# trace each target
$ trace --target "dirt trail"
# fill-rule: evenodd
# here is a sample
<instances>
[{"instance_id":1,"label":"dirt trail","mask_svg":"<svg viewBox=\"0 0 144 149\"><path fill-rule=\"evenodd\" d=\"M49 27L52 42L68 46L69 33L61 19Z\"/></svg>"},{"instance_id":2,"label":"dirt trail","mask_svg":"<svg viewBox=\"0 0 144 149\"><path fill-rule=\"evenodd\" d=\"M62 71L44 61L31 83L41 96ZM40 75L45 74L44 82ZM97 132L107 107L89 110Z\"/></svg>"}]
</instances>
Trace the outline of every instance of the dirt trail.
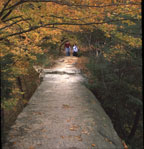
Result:
<instances>
[{"instance_id":1,"label":"dirt trail","mask_svg":"<svg viewBox=\"0 0 144 149\"><path fill-rule=\"evenodd\" d=\"M50 69L44 69L44 77L42 82L30 100L28 104L19 115L14 125L12 126L7 139L4 149L94 149L123 149L123 147L119 137L113 128L111 121L102 108L100 104L95 97L83 84L84 79L79 71L75 66L77 59L76 57L65 57L57 60L57 64L54 68Z\"/></svg>"}]
</instances>

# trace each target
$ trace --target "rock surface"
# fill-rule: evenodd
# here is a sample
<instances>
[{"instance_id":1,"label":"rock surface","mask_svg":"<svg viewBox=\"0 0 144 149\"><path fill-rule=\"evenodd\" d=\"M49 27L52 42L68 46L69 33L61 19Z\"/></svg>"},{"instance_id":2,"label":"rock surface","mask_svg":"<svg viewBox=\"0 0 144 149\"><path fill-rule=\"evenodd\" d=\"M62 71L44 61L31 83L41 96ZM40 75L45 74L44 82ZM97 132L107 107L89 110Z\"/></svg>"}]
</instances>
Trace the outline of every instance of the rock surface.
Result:
<instances>
[{"instance_id":1,"label":"rock surface","mask_svg":"<svg viewBox=\"0 0 144 149\"><path fill-rule=\"evenodd\" d=\"M98 101L95 97L83 84L84 79L81 74L79 70L75 68L75 64L78 58L75 57L66 57L58 60L58 64L55 68L51 69L44 69L45 76L41 84L33 95L28 104L19 115L15 123L11 128L6 143L3 147L3 149L94 149L123 149L121 141L114 129L110 119L108 117Z\"/></svg>"}]
</instances>

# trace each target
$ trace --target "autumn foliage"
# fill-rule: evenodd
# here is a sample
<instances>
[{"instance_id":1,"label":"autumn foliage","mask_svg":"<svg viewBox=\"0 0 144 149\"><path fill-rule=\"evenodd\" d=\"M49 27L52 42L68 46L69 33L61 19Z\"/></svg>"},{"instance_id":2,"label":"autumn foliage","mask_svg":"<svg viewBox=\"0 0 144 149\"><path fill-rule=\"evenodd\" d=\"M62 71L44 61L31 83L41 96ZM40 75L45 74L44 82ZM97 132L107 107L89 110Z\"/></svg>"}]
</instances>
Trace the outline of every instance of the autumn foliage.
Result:
<instances>
[{"instance_id":1,"label":"autumn foliage","mask_svg":"<svg viewBox=\"0 0 144 149\"><path fill-rule=\"evenodd\" d=\"M127 84L131 91L135 91L135 95L133 94L128 95L128 98L137 101L137 98L141 98L140 94L142 89L141 84L141 78L137 83L130 80L137 76L137 72L141 73L140 68L141 70L141 47L142 43L141 36L141 0L87 0L83 1L79 0L6 0L0 0L0 28L1 72L1 80L2 104L4 108L7 100L14 101L17 95L18 94L22 95L23 91L15 86L18 78L22 76L28 75L30 69L42 55L50 55L50 51L58 49L64 36L73 40L80 44L81 51L88 52L93 56L93 51L100 49L102 55L108 67L101 65L102 59L97 61L101 67L106 69L109 71L100 72L104 75L99 78L103 83L105 87L103 88L107 88L107 80L103 80L106 75L105 73L111 73L110 67L115 70L113 78L119 76L121 81L126 80L131 83ZM95 66L92 70L100 69ZM111 76L108 76L108 78L112 80ZM130 73L134 73L133 77ZM127 79L129 75L131 78ZM92 60L96 61L92 57Z\"/></svg>"}]
</instances>

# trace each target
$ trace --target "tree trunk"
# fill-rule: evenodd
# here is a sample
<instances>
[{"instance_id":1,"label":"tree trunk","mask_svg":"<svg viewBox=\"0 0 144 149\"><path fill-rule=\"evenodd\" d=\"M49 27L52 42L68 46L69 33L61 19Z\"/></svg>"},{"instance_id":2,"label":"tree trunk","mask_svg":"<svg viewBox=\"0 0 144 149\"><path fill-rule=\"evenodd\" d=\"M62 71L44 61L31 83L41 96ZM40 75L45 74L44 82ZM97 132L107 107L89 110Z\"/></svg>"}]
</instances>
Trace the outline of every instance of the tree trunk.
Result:
<instances>
[{"instance_id":1,"label":"tree trunk","mask_svg":"<svg viewBox=\"0 0 144 149\"><path fill-rule=\"evenodd\" d=\"M18 85L21 91L22 93L23 91L23 86L22 88L21 78L19 77L17 77ZM24 94L22 96L24 99Z\"/></svg>"},{"instance_id":2,"label":"tree trunk","mask_svg":"<svg viewBox=\"0 0 144 149\"><path fill-rule=\"evenodd\" d=\"M126 138L126 134L124 128L123 130L121 120L118 108L118 106L116 106L116 110L117 120L117 126L119 127L120 131L123 136L123 138Z\"/></svg>"},{"instance_id":3,"label":"tree trunk","mask_svg":"<svg viewBox=\"0 0 144 149\"><path fill-rule=\"evenodd\" d=\"M134 123L130 133L128 137L128 141L130 141L134 136L139 122L141 111L141 109L139 108L136 113Z\"/></svg>"}]
</instances>

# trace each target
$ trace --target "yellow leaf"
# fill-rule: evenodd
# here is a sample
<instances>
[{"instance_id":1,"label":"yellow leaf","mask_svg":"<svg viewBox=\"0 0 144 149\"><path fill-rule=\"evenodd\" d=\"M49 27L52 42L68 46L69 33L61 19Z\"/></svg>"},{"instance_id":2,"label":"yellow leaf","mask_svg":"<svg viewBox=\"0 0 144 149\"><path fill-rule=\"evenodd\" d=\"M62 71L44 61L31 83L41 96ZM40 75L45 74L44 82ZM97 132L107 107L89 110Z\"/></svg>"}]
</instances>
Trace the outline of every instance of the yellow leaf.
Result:
<instances>
[{"instance_id":1,"label":"yellow leaf","mask_svg":"<svg viewBox=\"0 0 144 149\"><path fill-rule=\"evenodd\" d=\"M70 129L72 131L76 131L78 127L78 126L73 125Z\"/></svg>"}]
</instances>

